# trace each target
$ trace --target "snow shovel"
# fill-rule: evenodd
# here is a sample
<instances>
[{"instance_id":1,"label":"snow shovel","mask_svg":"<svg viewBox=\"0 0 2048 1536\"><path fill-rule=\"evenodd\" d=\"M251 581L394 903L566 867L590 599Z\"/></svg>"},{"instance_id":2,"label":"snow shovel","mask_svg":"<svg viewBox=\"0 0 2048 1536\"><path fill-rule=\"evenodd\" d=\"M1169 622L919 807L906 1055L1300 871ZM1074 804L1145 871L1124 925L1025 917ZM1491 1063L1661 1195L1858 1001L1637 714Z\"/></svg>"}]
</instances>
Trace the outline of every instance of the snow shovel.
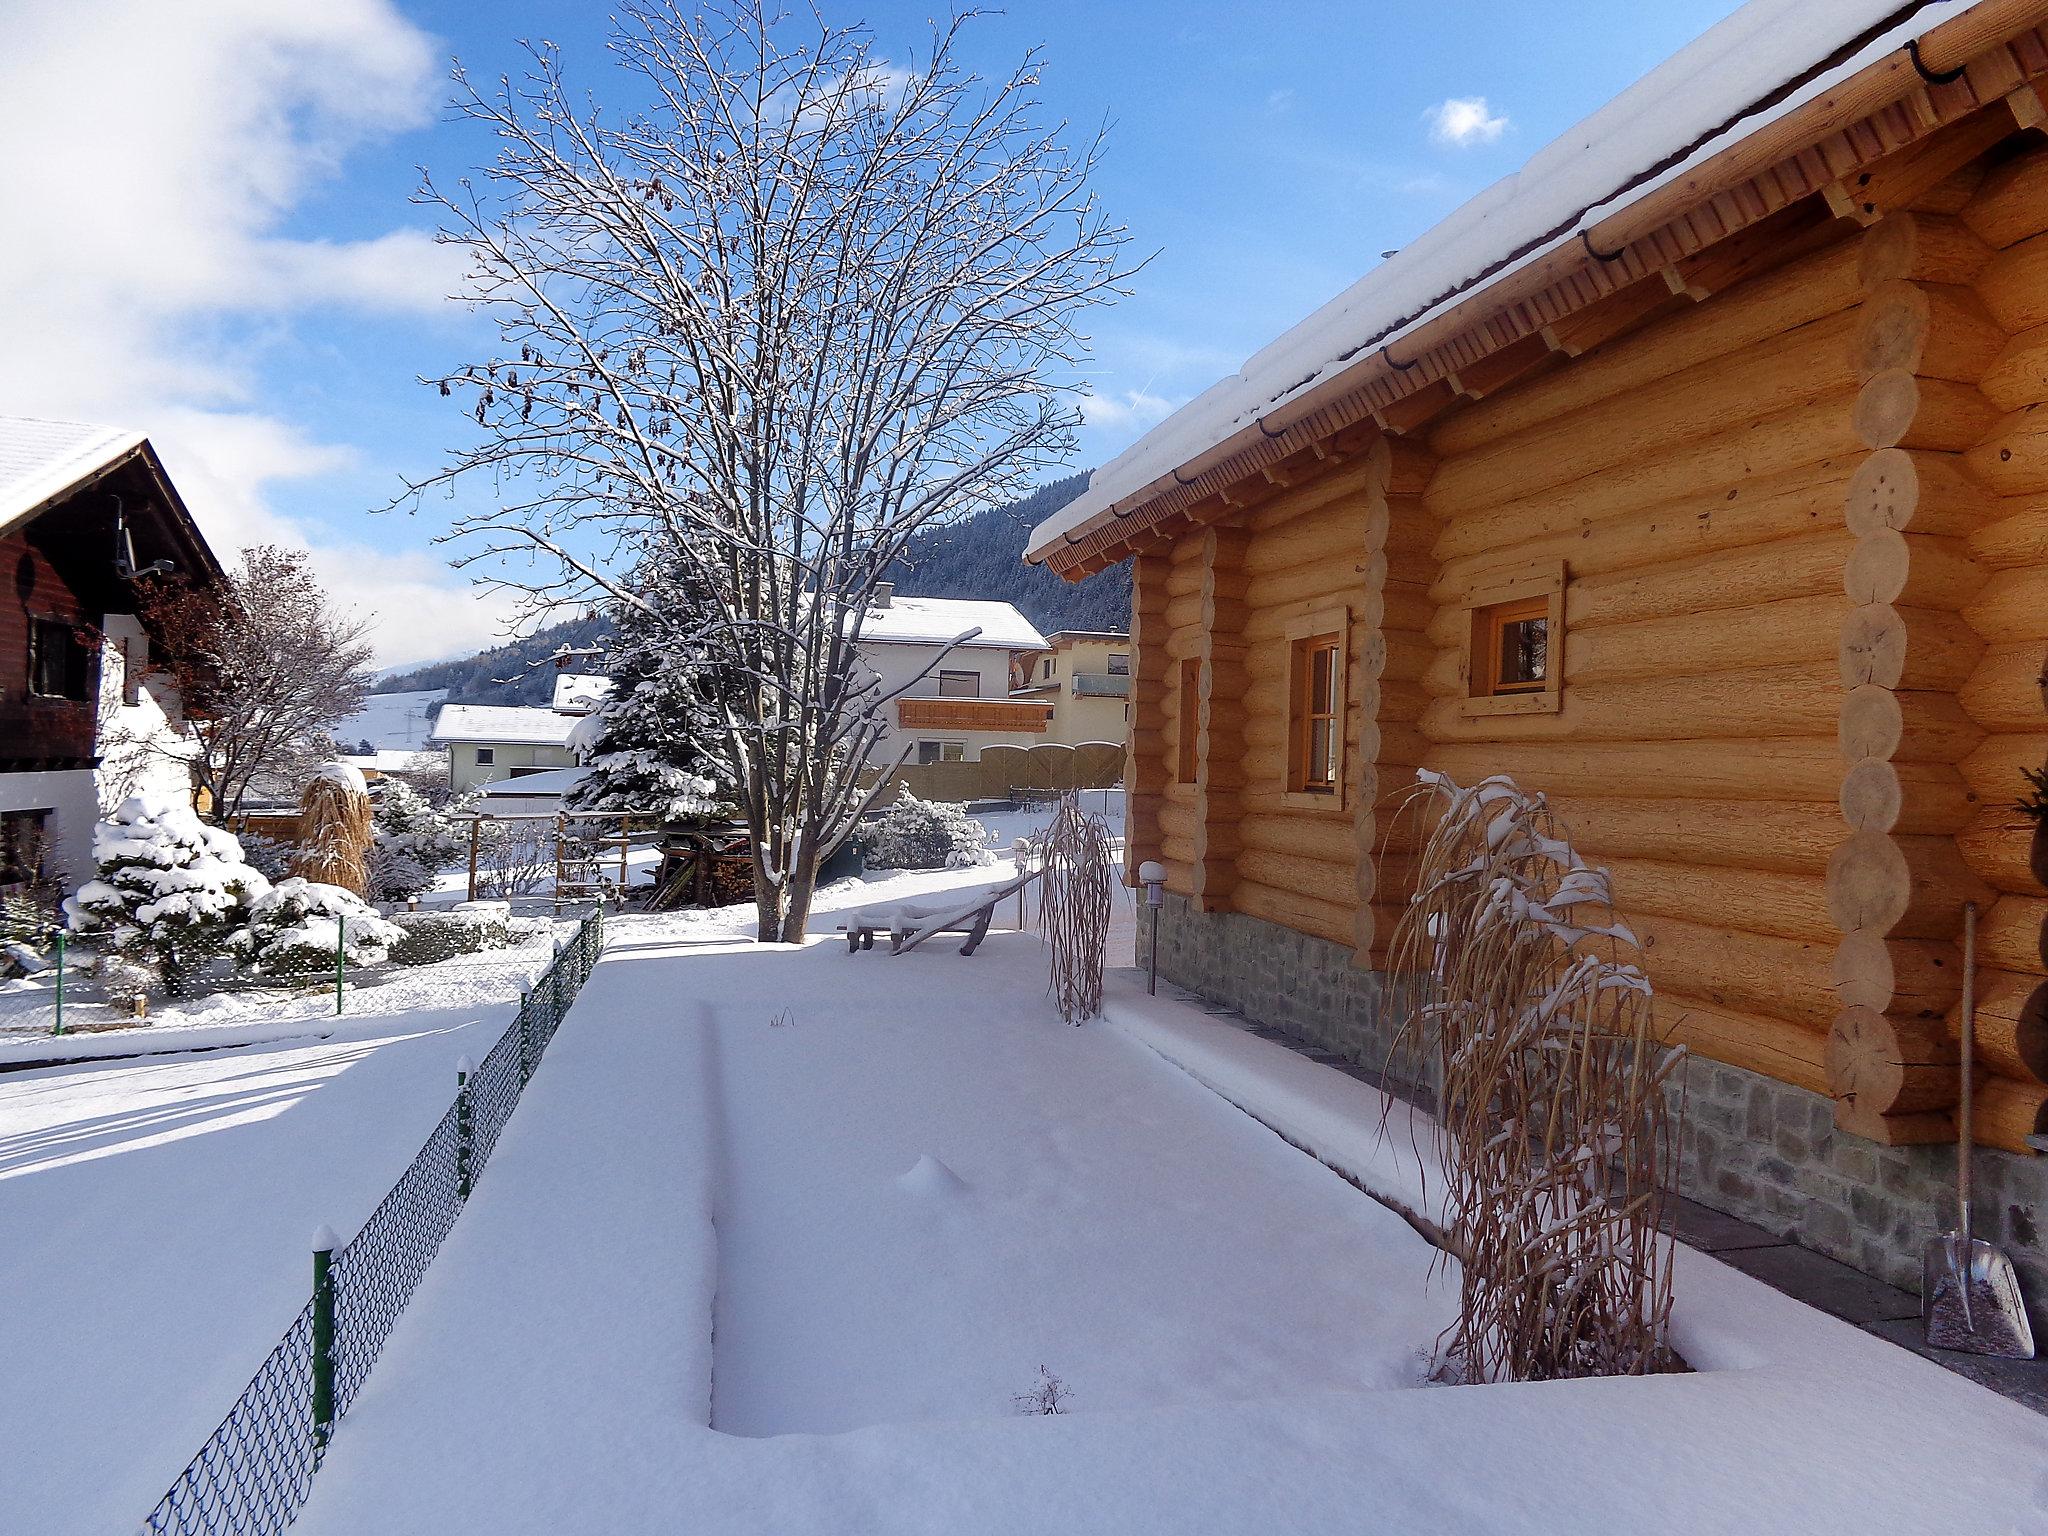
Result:
<instances>
[{"instance_id":1,"label":"snow shovel","mask_svg":"<svg viewBox=\"0 0 2048 1536\"><path fill-rule=\"evenodd\" d=\"M1971 1186L1974 1042L1974 976L1977 907L1972 903L1965 905L1960 1047L1962 1068L1958 1112L1958 1227L1928 1243L1923 1254L1923 1321L1926 1343L1935 1347L2001 1357L2031 1359L2036 1354L2032 1331L2010 1258L1992 1244L1972 1238Z\"/></svg>"}]
</instances>

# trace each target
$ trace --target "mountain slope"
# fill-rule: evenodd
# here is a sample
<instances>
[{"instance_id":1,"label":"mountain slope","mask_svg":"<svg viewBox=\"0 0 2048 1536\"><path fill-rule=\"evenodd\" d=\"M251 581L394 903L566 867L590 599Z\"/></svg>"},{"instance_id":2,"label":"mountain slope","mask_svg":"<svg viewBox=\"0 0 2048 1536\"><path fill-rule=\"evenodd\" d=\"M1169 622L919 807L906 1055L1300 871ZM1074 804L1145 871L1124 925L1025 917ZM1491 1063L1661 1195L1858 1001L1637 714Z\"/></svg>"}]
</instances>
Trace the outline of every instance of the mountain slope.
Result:
<instances>
[{"instance_id":1,"label":"mountain slope","mask_svg":"<svg viewBox=\"0 0 2048 1536\"><path fill-rule=\"evenodd\" d=\"M1085 473L1049 483L1019 501L919 533L891 573L902 595L998 600L1012 602L1042 634L1064 629L1125 630L1130 624L1130 572L1127 564L1099 574L1082 583L1070 583L1021 558L1030 529L1079 494L1088 481ZM545 663L560 648L592 645L609 632L604 619L594 614L569 619L476 655L423 666L381 680L378 693L446 688L448 702L542 705L550 701L554 669Z\"/></svg>"}]
</instances>

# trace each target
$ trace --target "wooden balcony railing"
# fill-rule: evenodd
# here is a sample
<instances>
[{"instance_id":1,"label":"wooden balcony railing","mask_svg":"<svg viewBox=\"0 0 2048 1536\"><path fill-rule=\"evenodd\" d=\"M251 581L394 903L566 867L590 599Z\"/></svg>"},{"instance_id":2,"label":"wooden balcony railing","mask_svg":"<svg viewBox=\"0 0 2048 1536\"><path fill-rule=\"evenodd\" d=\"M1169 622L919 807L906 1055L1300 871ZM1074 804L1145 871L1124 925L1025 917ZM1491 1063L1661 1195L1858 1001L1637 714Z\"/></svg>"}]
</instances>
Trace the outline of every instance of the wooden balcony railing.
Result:
<instances>
[{"instance_id":1,"label":"wooden balcony railing","mask_svg":"<svg viewBox=\"0 0 2048 1536\"><path fill-rule=\"evenodd\" d=\"M903 729L982 731L1039 734L1046 732L1052 712L1052 705L1020 700L921 697L898 699L899 723Z\"/></svg>"}]
</instances>

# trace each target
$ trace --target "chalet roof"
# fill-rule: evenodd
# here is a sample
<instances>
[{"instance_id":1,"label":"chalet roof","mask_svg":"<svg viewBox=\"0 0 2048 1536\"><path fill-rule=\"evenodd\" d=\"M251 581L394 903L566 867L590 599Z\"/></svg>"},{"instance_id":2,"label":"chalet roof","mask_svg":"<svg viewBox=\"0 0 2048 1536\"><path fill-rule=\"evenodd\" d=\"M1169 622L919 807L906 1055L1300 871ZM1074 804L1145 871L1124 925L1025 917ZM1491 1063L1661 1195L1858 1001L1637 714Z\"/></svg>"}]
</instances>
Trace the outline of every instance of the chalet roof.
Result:
<instances>
[{"instance_id":1,"label":"chalet roof","mask_svg":"<svg viewBox=\"0 0 2048 1536\"><path fill-rule=\"evenodd\" d=\"M554 710L567 713L587 714L612 692L612 681L607 675L563 672L557 674L553 684L552 705Z\"/></svg>"},{"instance_id":2,"label":"chalet roof","mask_svg":"<svg viewBox=\"0 0 2048 1536\"><path fill-rule=\"evenodd\" d=\"M1115 557L1113 523L1154 502L1179 501L1217 489L1205 477L1302 447L1340 410L1371 425L1368 392L1390 401L1443 374L1430 351L1485 325L1511 303L1535 311L1526 289L1606 264L1611 274L1579 285L1594 296L1635 260L1632 245L1758 167L1765 130L1781 123L1788 154L1853 118L1914 89L1939 93L1964 71L1936 72L2037 21L2044 6L1995 0L1752 0L1285 333L1094 472L1084 493L1031 531L1026 558L1040 562L1090 540L1093 566ZM1504 338L1532 333L1545 317L1517 313ZM1944 32L1938 63L1926 45Z\"/></svg>"},{"instance_id":3,"label":"chalet roof","mask_svg":"<svg viewBox=\"0 0 2048 1536\"><path fill-rule=\"evenodd\" d=\"M1013 604L1001 601L892 596L886 607L871 607L866 614L861 631L862 642L940 645L976 627L982 632L964 645L1018 650L1045 648L1045 640Z\"/></svg>"},{"instance_id":4,"label":"chalet roof","mask_svg":"<svg viewBox=\"0 0 2048 1536\"><path fill-rule=\"evenodd\" d=\"M492 743L565 746L580 717L543 707L445 704L438 710L429 740L432 745L443 746L452 743Z\"/></svg>"},{"instance_id":5,"label":"chalet roof","mask_svg":"<svg viewBox=\"0 0 2048 1536\"><path fill-rule=\"evenodd\" d=\"M8 531L83 482L114 465L144 445L143 433L93 424L0 415L0 532Z\"/></svg>"}]
</instances>

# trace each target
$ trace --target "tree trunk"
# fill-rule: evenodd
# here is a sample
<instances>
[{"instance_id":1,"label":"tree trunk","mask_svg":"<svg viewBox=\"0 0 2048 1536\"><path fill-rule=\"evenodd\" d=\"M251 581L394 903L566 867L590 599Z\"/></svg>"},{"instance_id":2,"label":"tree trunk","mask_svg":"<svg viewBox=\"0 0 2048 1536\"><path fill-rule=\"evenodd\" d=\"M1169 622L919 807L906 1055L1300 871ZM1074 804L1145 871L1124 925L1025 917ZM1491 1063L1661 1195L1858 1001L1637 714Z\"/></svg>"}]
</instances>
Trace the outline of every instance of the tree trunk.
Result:
<instances>
[{"instance_id":1,"label":"tree trunk","mask_svg":"<svg viewBox=\"0 0 2048 1536\"><path fill-rule=\"evenodd\" d=\"M798 858L780 885L773 885L767 879L757 840L754 862L757 915L757 943L801 944L804 939L819 865L815 855L806 853Z\"/></svg>"}]
</instances>

